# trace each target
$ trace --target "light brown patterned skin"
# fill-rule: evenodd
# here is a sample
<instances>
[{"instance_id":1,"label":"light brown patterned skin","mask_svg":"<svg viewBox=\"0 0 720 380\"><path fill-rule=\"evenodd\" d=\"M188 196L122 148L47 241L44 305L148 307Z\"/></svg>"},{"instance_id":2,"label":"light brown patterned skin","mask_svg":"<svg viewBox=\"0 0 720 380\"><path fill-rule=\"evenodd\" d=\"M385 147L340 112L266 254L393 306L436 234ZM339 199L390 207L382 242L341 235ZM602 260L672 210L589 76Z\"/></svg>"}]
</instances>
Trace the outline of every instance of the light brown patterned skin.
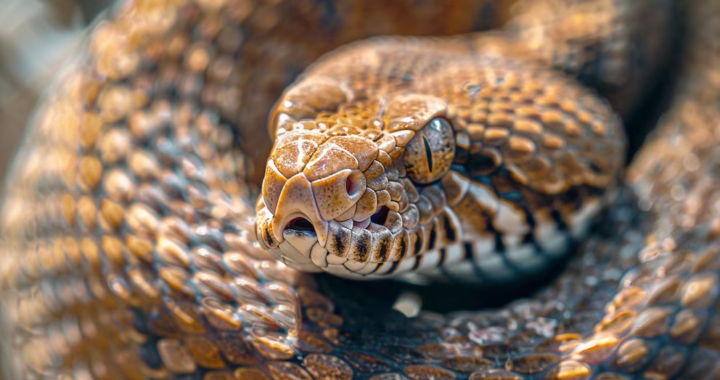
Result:
<instances>
[{"instance_id":1,"label":"light brown patterned skin","mask_svg":"<svg viewBox=\"0 0 720 380\"><path fill-rule=\"evenodd\" d=\"M697 0L688 3L693 21L684 79L677 100L657 134L630 169L629 178L640 200L628 189L621 189L600 229L594 230L560 278L536 295L495 310L444 314L425 312L409 320L364 292L364 283L329 282L294 270L273 259L256 241L252 198L259 175L249 161L267 154L259 140L272 105L293 77L321 54L347 42L375 34L453 35L497 24L507 18L509 2L490 7L480 1L320 1L145 0L118 8L111 21L98 25L78 61L60 76L30 129L10 177L2 215L3 251L0 260L1 301L13 334L1 340L10 353L8 375L21 378L377 379L717 379L720 332L718 310L720 251L715 240L720 230L716 207L716 137L718 84L713 64L720 55L712 43L720 37L712 22L720 15L718 5ZM539 53L539 62L516 64L532 68L533 80L546 79L583 94L589 91L544 70L542 51L557 51L551 62L608 94L614 107L631 106L662 58L666 28L646 29L668 20L670 1L565 1L547 1L553 12L535 11L510 21L512 44ZM458 122L448 108L447 121ZM569 17L580 9L586 16Z\"/></svg>"},{"instance_id":2,"label":"light brown patterned skin","mask_svg":"<svg viewBox=\"0 0 720 380\"><path fill-rule=\"evenodd\" d=\"M495 275L504 270L512 282L520 275L508 265L534 271L567 251L571 236L582 237L591 218L599 211L606 188L613 186L624 159L624 137L619 120L605 102L560 75L527 59L529 54L501 36L479 35L431 40L409 39L382 39L356 44L321 59L281 96L270 127L279 135L270 157L258 207L258 238L280 259L299 269L324 271L353 278L376 278L412 272L444 271L468 281L481 281L473 267L484 268ZM511 263L490 261L504 255ZM299 218L306 226L297 227Z\"/></svg>"}]
</instances>

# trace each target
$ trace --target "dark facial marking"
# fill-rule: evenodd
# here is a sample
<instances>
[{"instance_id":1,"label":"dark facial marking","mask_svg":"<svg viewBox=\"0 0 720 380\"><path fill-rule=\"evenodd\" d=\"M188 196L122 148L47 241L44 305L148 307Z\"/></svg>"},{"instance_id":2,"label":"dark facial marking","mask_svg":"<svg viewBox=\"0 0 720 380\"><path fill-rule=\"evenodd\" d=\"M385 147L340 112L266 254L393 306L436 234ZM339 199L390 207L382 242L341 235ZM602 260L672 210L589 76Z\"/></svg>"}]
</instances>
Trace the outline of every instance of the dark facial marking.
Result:
<instances>
[{"instance_id":1,"label":"dark facial marking","mask_svg":"<svg viewBox=\"0 0 720 380\"><path fill-rule=\"evenodd\" d=\"M435 225L433 225L430 230L428 241L428 250L431 250L435 248L436 238L436 230L434 226Z\"/></svg>"},{"instance_id":2,"label":"dark facial marking","mask_svg":"<svg viewBox=\"0 0 720 380\"><path fill-rule=\"evenodd\" d=\"M390 248L390 244L391 240L388 238L389 239L384 239L379 243L380 245L377 259L379 260L377 261L383 262L387 261L388 256Z\"/></svg>"},{"instance_id":3,"label":"dark facial marking","mask_svg":"<svg viewBox=\"0 0 720 380\"><path fill-rule=\"evenodd\" d=\"M446 250L443 248L441 248L440 251L440 257L438 261L437 266L438 268L442 268L444 266L446 258Z\"/></svg>"},{"instance_id":4,"label":"dark facial marking","mask_svg":"<svg viewBox=\"0 0 720 380\"><path fill-rule=\"evenodd\" d=\"M414 236L416 237L413 250L414 251L414 255L416 255L421 251L423 242L419 233L415 233Z\"/></svg>"},{"instance_id":5,"label":"dark facial marking","mask_svg":"<svg viewBox=\"0 0 720 380\"><path fill-rule=\"evenodd\" d=\"M448 216L444 214L443 221L444 226L445 230L445 233L448 240L448 241L453 242L455 241L456 237L455 231L452 225Z\"/></svg>"},{"instance_id":6,"label":"dark facial marking","mask_svg":"<svg viewBox=\"0 0 720 380\"><path fill-rule=\"evenodd\" d=\"M339 228L337 235L334 236L334 242L338 252L341 253L346 251L347 249L345 240L351 241L350 240L350 232L346 230L341 228L340 230Z\"/></svg>"},{"instance_id":7,"label":"dark facial marking","mask_svg":"<svg viewBox=\"0 0 720 380\"><path fill-rule=\"evenodd\" d=\"M399 239L398 243L400 247L400 251L399 255L398 260L403 258L405 256L407 248L407 239L408 239L407 235L402 235Z\"/></svg>"},{"instance_id":8,"label":"dark facial marking","mask_svg":"<svg viewBox=\"0 0 720 380\"><path fill-rule=\"evenodd\" d=\"M355 260L359 262L367 262L369 258L369 251L371 243L371 238L370 234L363 234L359 236L352 240L356 240L355 249Z\"/></svg>"}]
</instances>

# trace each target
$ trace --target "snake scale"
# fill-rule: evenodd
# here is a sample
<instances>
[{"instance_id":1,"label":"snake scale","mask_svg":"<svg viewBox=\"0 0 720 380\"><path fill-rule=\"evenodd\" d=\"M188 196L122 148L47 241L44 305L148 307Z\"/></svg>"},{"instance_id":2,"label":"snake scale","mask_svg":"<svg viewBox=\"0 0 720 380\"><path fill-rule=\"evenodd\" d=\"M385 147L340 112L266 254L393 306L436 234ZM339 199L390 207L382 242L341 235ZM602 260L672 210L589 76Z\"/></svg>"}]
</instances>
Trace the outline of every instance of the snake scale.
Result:
<instances>
[{"instance_id":1,"label":"snake scale","mask_svg":"<svg viewBox=\"0 0 720 380\"><path fill-rule=\"evenodd\" d=\"M134 0L120 3L95 25L82 51L52 85L27 132L9 177L1 216L0 299L6 324L2 332L3 369L9 379L371 379L375 380L426 379L720 379L720 243L720 147L720 77L716 68L720 60L720 3L712 1L628 0ZM404 273L404 279L450 290L472 281L463 297L482 299L528 281L542 271L563 273L533 294L499 307L443 313L424 310L404 316L371 290L378 282L352 281ZM626 139L621 123L651 93L650 83L669 76L663 63L679 53L681 66L671 106L626 171L624 167ZM673 19L689 19L681 52L672 48ZM400 283L383 281L377 294L390 292ZM352 279L307 274L322 271Z\"/></svg>"}]
</instances>

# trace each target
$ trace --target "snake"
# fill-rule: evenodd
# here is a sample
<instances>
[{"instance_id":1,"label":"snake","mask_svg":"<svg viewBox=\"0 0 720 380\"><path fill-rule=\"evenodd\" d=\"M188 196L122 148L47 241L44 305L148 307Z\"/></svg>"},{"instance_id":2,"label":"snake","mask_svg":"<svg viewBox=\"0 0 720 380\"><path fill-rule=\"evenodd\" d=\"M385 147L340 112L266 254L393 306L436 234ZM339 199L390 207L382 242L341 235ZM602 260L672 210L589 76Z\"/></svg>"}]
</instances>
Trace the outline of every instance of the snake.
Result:
<instances>
[{"instance_id":1,"label":"snake","mask_svg":"<svg viewBox=\"0 0 720 380\"><path fill-rule=\"evenodd\" d=\"M720 3L700 0L122 0L91 26L84 43L49 87L27 129L8 176L0 219L1 368L7 379L193 379L318 380L720 379L720 191L719 121ZM646 106L666 81L671 93L657 125L630 162L643 123L656 124ZM432 306L432 294L456 306Z\"/></svg>"}]
</instances>

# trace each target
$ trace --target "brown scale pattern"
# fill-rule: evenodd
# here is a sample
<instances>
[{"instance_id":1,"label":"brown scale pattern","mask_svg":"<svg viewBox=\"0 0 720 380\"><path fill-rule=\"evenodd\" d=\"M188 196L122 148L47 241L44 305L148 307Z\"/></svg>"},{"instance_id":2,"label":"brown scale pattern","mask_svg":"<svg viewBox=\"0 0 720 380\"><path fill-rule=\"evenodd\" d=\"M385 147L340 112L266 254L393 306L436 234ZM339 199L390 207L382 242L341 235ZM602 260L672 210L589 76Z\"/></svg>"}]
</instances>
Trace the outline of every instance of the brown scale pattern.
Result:
<instances>
[{"instance_id":1,"label":"brown scale pattern","mask_svg":"<svg viewBox=\"0 0 720 380\"><path fill-rule=\"evenodd\" d=\"M316 171L315 158L338 136L351 135L366 137L364 144L375 149L358 150L359 143L346 149L358 156L370 155L362 170L376 157L382 176L366 175L369 188L360 203L384 206L389 200L390 216L403 223L407 207L412 214L404 230L394 229L391 218L384 224L394 236L393 249L396 253L375 262L390 263L372 272L376 276L394 272L394 263L413 255L430 267L437 261L432 255L454 243L495 235L511 242L521 229L529 230L524 214L529 212L543 229L554 224L554 212L571 230L582 230L573 218L602 197L604 190L613 186L624 155L623 137L619 123L605 102L551 70L526 59L527 54L500 35L478 35L440 39L386 38L359 43L325 56L280 98L271 123L279 135L268 167L258 233L269 248L283 242L276 229L284 227L285 215L296 209L286 194L287 188L305 179L294 177L301 169L308 180L318 181L336 170L349 168L340 161L356 161L340 154ZM339 198L333 203L321 185L312 184L320 216L330 208L341 211L321 219L329 221L329 253L366 263L368 259L353 254L350 229L338 224L350 218L343 211L351 206ZM441 185L428 185L422 177L428 174L424 147L412 147L425 125L434 117L450 119L454 135L448 138L448 145L454 147L447 160L443 159L443 137L432 138L436 178ZM522 193L522 201L496 201L502 194ZM418 195L401 201L403 190L415 183ZM320 231L324 227L314 215L310 218ZM352 228L352 237L366 230ZM307 149L299 149L297 143L307 144ZM398 236L408 236L410 245ZM493 195L475 196L482 191ZM454 162L451 174L444 175ZM393 165L383 164L382 156ZM336 253L336 246L346 248ZM264 217L272 213L275 220ZM333 244L335 237L343 243Z\"/></svg>"},{"instance_id":2,"label":"brown scale pattern","mask_svg":"<svg viewBox=\"0 0 720 380\"><path fill-rule=\"evenodd\" d=\"M524 1L515 8L516 17L509 21L508 28L515 31L517 40L538 55L542 60L563 71L576 74L581 82L600 89L605 96L610 99L617 113L624 114L633 110L638 104L647 88L647 81L652 79L654 71L666 60L652 59L668 53L670 34L675 30L669 26L670 18L677 14L669 1L643 1L631 2L620 0L607 0L569 3L565 0L545 1ZM633 20L638 15L643 15L645 22L639 23ZM651 37L646 30L654 30Z\"/></svg>"},{"instance_id":3,"label":"brown scale pattern","mask_svg":"<svg viewBox=\"0 0 720 380\"><path fill-rule=\"evenodd\" d=\"M492 311L437 314L426 312L411 320L321 292L316 280L277 263L254 242L251 207L243 200L253 192L241 179L251 170L234 139L241 140L249 159L261 133L240 133L264 124L268 109L290 77L321 53L341 43L371 34L371 24L376 32L452 34L472 29L482 2L396 2L318 2L198 0L191 4L181 1L138 1L120 8L111 21L97 24L84 55L59 78L39 111L15 162L2 215L3 246L0 258L0 290L13 335L3 338L12 348L11 375L31 379L52 378L357 379L712 379L718 377L720 322L717 317L720 265L720 249L714 240L720 230L716 215L715 130L706 126L720 122L714 102L719 86L710 63L720 55L708 45L719 37L710 23L720 12L712 3L695 0L697 45L687 68L694 75L650 146L632 168L631 177L641 201L622 191L605 224L586 244L562 277L535 297ZM505 12L501 6L487 17L497 23ZM400 23L410 14L415 23Z\"/></svg>"}]
</instances>

